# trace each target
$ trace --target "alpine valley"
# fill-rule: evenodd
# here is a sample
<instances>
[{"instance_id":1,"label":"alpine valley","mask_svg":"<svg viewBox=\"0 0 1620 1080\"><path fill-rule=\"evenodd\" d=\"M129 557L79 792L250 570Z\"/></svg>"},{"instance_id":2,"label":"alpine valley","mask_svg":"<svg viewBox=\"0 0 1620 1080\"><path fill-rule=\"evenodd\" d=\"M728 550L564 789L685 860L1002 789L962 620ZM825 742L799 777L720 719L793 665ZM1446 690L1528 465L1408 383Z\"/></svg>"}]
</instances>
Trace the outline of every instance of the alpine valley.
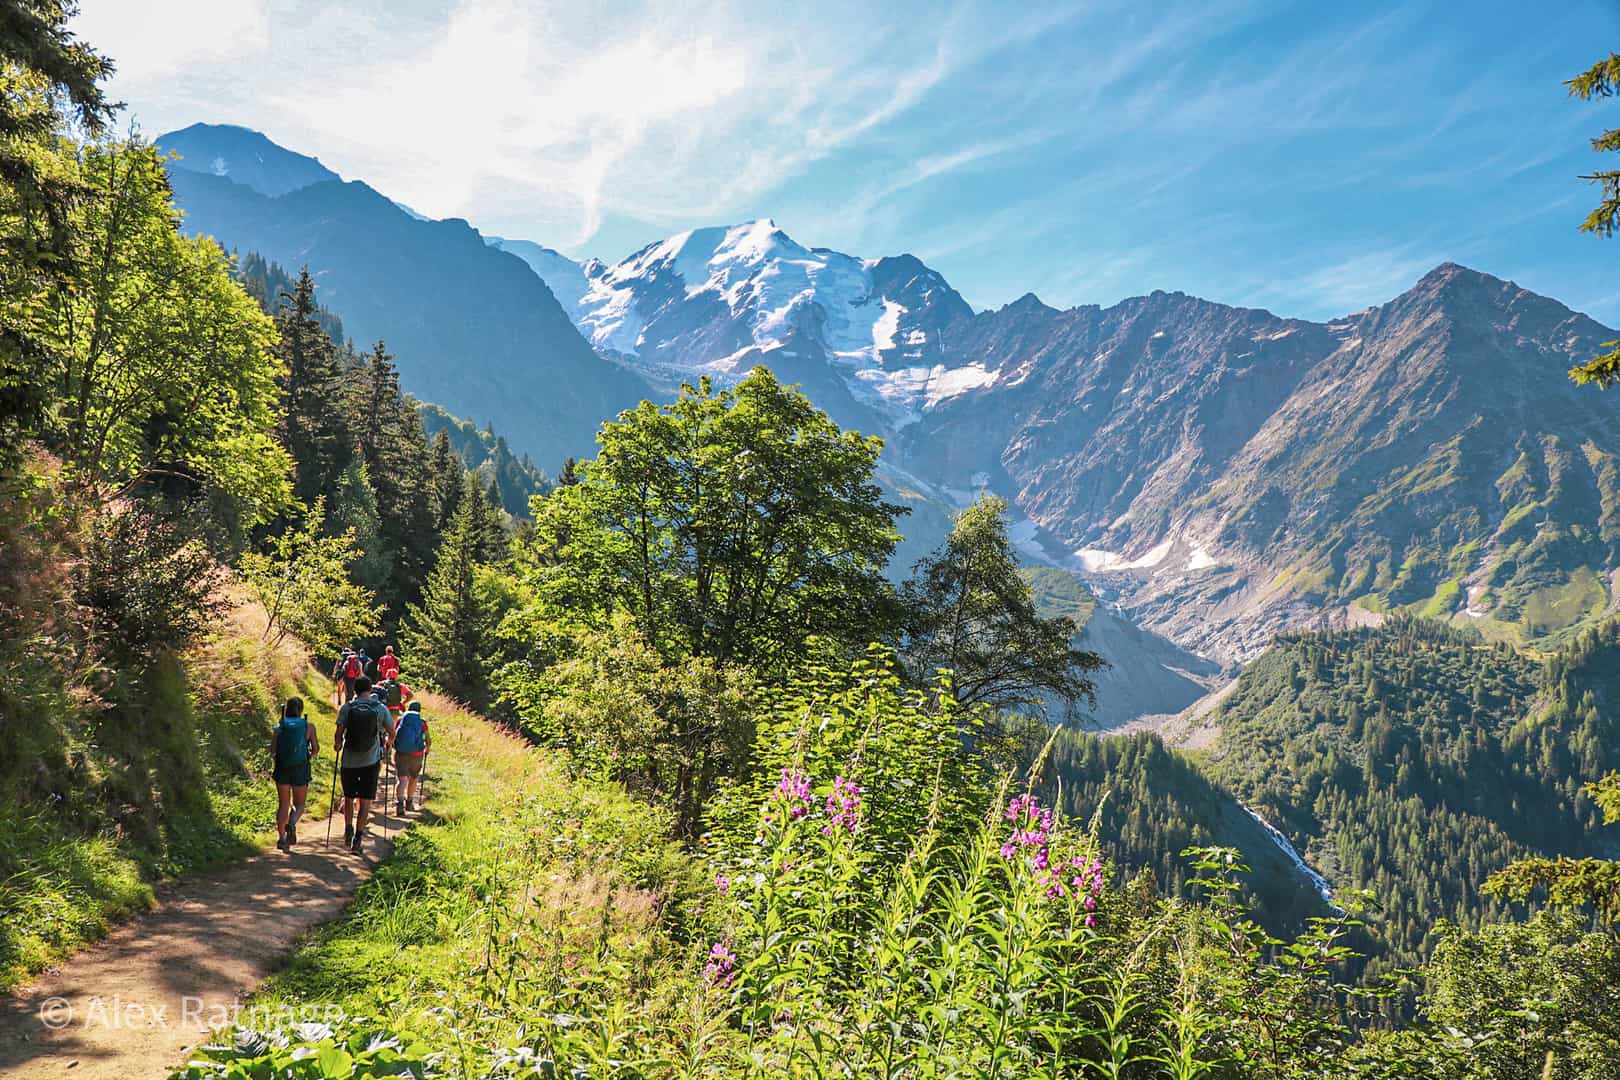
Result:
<instances>
[{"instance_id":1,"label":"alpine valley","mask_svg":"<svg viewBox=\"0 0 1620 1080\"><path fill-rule=\"evenodd\" d=\"M1323 911L1335 888L1415 881L1386 927L1387 955L1405 962L1423 954L1435 918L1476 921L1490 908L1476 887L1490 869L1523 854L1582 854L1607 850L1580 784L1617 765L1614 616L1620 608L1620 396L1572 386L1566 373L1620 333L1511 282L1447 262L1386 303L1319 324L1169 291L1059 311L1030 294L997 310L978 310L914 255L865 258L802 244L767 219L682 232L612 263L574 260L536 241L484 235L463 220L432 221L245 128L198 125L160 137L186 228L292 269L307 265L346 331L364 343L385 336L409 392L498 436L551 471L567 456L589 457L598 422L700 377L730 384L760 365L801 388L840 425L884 437L883 482L911 510L896 576L945 535L953 513L984 491L1004 497L1038 602L1083 624L1078 644L1107 658L1088 727L1124 738L1065 732L1054 753L1066 800L1079 813L1120 792L1105 830L1114 855L1181 884L1176 854L1189 843L1232 842L1256 866L1261 908L1283 922Z\"/></svg>"}]
</instances>

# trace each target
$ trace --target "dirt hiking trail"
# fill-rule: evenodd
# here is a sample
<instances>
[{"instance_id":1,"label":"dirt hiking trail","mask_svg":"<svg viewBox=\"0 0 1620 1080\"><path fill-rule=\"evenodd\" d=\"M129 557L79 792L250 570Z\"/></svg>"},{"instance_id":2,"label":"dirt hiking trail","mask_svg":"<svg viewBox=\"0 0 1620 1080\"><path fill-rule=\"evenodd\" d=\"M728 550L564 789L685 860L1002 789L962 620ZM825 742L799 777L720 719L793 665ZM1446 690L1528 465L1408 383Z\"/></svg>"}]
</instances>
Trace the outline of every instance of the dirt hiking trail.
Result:
<instances>
[{"instance_id":1,"label":"dirt hiking trail","mask_svg":"<svg viewBox=\"0 0 1620 1080\"><path fill-rule=\"evenodd\" d=\"M0 1001L0 1078L114 1078L167 1077L212 1030L230 1024L242 1001L284 960L302 933L335 918L393 844L386 840L412 821L374 814L363 856L354 855L341 846L342 820L337 819L330 851L325 849L326 820L305 818L298 843L289 855L273 849L221 870L188 877L159 892L159 905Z\"/></svg>"}]
</instances>

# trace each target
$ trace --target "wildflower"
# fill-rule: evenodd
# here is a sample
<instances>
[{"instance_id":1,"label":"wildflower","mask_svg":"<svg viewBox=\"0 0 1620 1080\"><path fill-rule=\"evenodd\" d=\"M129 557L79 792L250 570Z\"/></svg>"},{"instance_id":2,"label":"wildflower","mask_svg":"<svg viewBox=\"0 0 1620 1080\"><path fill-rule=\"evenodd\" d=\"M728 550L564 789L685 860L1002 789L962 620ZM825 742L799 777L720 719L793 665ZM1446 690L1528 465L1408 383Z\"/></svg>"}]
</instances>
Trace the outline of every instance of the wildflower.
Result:
<instances>
[{"instance_id":1,"label":"wildflower","mask_svg":"<svg viewBox=\"0 0 1620 1080\"><path fill-rule=\"evenodd\" d=\"M858 784L840 775L835 778L832 790L827 797L825 806L830 822L822 829L823 835L829 836L839 828L853 833L856 829L861 803L862 791Z\"/></svg>"},{"instance_id":2,"label":"wildflower","mask_svg":"<svg viewBox=\"0 0 1620 1080\"><path fill-rule=\"evenodd\" d=\"M808 777L804 774L784 767L781 772L781 778L775 790L775 796L788 804L788 817L795 821L805 816L809 810L810 786Z\"/></svg>"},{"instance_id":3,"label":"wildflower","mask_svg":"<svg viewBox=\"0 0 1620 1080\"><path fill-rule=\"evenodd\" d=\"M711 985L729 986L733 979L736 958L725 942L715 942L711 948L704 972L705 977Z\"/></svg>"},{"instance_id":4,"label":"wildflower","mask_svg":"<svg viewBox=\"0 0 1620 1080\"><path fill-rule=\"evenodd\" d=\"M723 874L715 876L715 885L718 892L722 895L727 894L731 883L729 877Z\"/></svg>"}]
</instances>

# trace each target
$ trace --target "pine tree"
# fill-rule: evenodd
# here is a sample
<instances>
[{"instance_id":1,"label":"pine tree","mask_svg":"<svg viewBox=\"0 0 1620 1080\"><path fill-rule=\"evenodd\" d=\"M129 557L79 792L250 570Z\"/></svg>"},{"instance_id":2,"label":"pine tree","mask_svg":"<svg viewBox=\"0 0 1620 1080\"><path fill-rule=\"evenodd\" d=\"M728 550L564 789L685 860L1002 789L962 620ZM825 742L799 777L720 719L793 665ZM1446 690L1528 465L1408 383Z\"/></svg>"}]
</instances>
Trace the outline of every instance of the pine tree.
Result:
<instances>
[{"instance_id":1,"label":"pine tree","mask_svg":"<svg viewBox=\"0 0 1620 1080\"><path fill-rule=\"evenodd\" d=\"M447 430L441 429L435 436L432 448L429 469L435 494L435 528L440 533L447 529L460 503L464 486L465 466L453 449Z\"/></svg>"},{"instance_id":2,"label":"pine tree","mask_svg":"<svg viewBox=\"0 0 1620 1080\"><path fill-rule=\"evenodd\" d=\"M294 495L306 504L331 491L355 455L344 397L344 366L336 348L321 324L314 283L306 267L300 274L291 293L282 293L283 304L275 317L280 335L278 351L288 370L283 382L284 412L281 428L282 441L295 461Z\"/></svg>"},{"instance_id":3,"label":"pine tree","mask_svg":"<svg viewBox=\"0 0 1620 1080\"><path fill-rule=\"evenodd\" d=\"M489 689L482 661L489 629L488 616L480 600L475 580L479 543L476 506L482 499L465 498L440 546L437 562L430 576L420 603L408 607L400 634L402 648L425 683L480 709L488 705Z\"/></svg>"}]
</instances>

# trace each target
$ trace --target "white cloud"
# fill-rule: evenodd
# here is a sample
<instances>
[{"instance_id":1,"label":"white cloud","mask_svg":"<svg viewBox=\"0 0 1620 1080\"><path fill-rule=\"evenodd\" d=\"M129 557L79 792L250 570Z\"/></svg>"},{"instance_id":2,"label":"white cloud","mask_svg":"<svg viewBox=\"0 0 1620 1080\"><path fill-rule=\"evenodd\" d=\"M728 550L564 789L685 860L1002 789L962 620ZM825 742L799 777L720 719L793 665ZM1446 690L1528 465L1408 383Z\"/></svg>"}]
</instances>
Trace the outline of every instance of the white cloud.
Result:
<instances>
[{"instance_id":1,"label":"white cloud","mask_svg":"<svg viewBox=\"0 0 1620 1080\"><path fill-rule=\"evenodd\" d=\"M72 29L91 44L112 54L116 61L120 85L149 85L189 68L204 65L218 65L264 48L269 39L269 20L265 0L163 0L161 5L127 0L85 0Z\"/></svg>"}]
</instances>

